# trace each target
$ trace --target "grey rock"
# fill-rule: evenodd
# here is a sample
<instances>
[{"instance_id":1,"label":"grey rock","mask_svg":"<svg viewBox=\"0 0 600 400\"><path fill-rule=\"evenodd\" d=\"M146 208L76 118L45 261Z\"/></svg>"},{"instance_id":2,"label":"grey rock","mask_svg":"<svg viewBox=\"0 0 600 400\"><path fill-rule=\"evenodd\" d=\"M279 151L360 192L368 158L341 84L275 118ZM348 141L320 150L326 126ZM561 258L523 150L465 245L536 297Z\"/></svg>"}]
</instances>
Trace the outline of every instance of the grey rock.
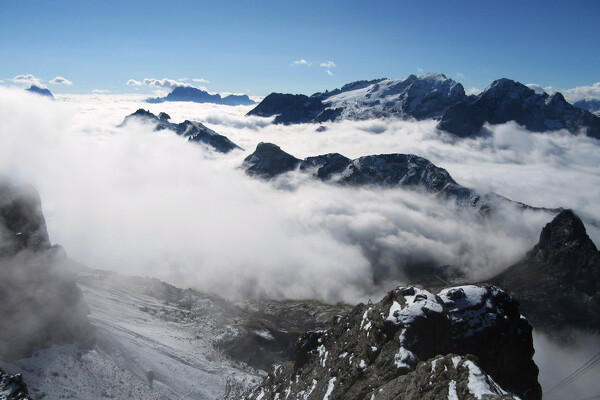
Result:
<instances>
[{"instance_id":1,"label":"grey rock","mask_svg":"<svg viewBox=\"0 0 600 400\"><path fill-rule=\"evenodd\" d=\"M524 315L531 320L535 327L550 333L575 328L600 333L600 253L588 235L580 218L570 210L564 210L542 229L538 244L521 260L494 278L489 282L502 287L519 300Z\"/></svg>"},{"instance_id":2,"label":"grey rock","mask_svg":"<svg viewBox=\"0 0 600 400\"><path fill-rule=\"evenodd\" d=\"M203 90L192 87L187 87L181 86L176 88L165 97L152 98L145 100L149 103L176 102L185 101L201 103L210 103L228 105L234 106L239 105L250 105L257 104L246 95L230 95L222 97L218 94L213 95Z\"/></svg>"},{"instance_id":3,"label":"grey rock","mask_svg":"<svg viewBox=\"0 0 600 400\"><path fill-rule=\"evenodd\" d=\"M137 111L126 117L119 127L124 127L130 120L137 120L153 124L155 125L154 131L158 131L167 129L173 131L180 136L187 137L189 141L208 145L216 151L223 153L229 153L234 149L242 149L226 137L217 133L211 129L198 122L186 120L184 122L177 124L169 122L171 118L168 114L161 112L158 117L146 110L142 109L138 109Z\"/></svg>"},{"instance_id":4,"label":"grey rock","mask_svg":"<svg viewBox=\"0 0 600 400\"><path fill-rule=\"evenodd\" d=\"M500 289L487 286L465 286L443 290L437 295L416 287L397 288L375 304L360 304L347 314L334 320L328 329L308 332L297 341L295 361L275 366L263 383L248 394L247 399L303 398L308 399L367 399L373 396L378 399L417 398L448 398L449 391L455 391L459 399L474 399L486 394L493 398L514 399L513 393L523 399L541 399L541 389L537 379L538 369L532 359L533 347L531 326L520 316L516 302ZM480 384L478 392L475 388L475 380Z\"/></svg>"}]
</instances>

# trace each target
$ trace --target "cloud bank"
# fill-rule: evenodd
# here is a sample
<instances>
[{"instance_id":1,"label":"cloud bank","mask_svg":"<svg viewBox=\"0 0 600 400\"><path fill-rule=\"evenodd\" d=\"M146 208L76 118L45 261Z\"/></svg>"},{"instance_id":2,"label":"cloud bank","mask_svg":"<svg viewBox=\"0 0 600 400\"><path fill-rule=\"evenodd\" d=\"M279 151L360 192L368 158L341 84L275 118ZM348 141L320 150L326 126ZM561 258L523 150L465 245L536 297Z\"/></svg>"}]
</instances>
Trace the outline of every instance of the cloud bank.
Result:
<instances>
[{"instance_id":1,"label":"cloud bank","mask_svg":"<svg viewBox=\"0 0 600 400\"><path fill-rule=\"evenodd\" d=\"M291 173L271 183L248 178L238 167L259 141L272 141L299 158L336 151L353 158L363 155L396 152L418 154L447 169L459 183L485 191L493 190L503 195L538 206L567 206L596 219L600 214L597 202L600 179L597 173L600 153L597 141L560 132L544 135L532 134L513 124L490 128L490 137L459 142L436 131L434 122L373 121L330 123L326 132L316 132L317 125L273 126L268 119L243 116L251 108L196 104L143 104L141 96L61 96L64 101L51 103L14 90L0 89L0 116L8 128L1 132L0 169L13 178L32 183L40 192L52 242L63 244L69 255L89 266L130 274L154 276L183 287L191 287L229 297L320 298L329 301L356 301L375 297L404 279L404 266L422 263L457 266L474 278L484 278L517 260L537 241L542 226L553 217L545 213L521 213L507 208L500 218L481 219L475 212L411 191L339 187L309 180L305 175ZM142 107L169 113L174 121L199 120L246 149L227 155L215 154L168 132L153 132L149 126L132 124L123 129L115 128L125 116Z\"/></svg>"}]
</instances>

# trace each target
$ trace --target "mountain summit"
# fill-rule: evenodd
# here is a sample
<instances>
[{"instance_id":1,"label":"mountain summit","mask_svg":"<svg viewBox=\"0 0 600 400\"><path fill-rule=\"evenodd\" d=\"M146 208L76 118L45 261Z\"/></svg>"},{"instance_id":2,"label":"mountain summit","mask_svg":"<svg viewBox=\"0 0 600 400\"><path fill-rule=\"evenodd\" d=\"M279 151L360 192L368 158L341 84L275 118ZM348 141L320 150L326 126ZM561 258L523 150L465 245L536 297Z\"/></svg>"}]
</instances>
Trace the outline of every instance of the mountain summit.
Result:
<instances>
[{"instance_id":1,"label":"mountain summit","mask_svg":"<svg viewBox=\"0 0 600 400\"><path fill-rule=\"evenodd\" d=\"M439 120L437 128L460 137L471 137L479 134L485 123L498 124L514 121L532 131L541 132L564 129L574 134L584 132L591 137L600 138L600 117L569 104L560 93L549 95L545 93L539 94L521 83L504 78L495 81L479 95L467 96L461 84L438 73L431 73L421 76L411 75L404 79L382 79L355 82L329 92L316 93L311 96L272 93L247 114L266 117L275 116L274 122L287 124L302 123L316 123L349 119L358 120L377 118L393 118L422 120L429 119Z\"/></svg>"},{"instance_id":2,"label":"mountain summit","mask_svg":"<svg viewBox=\"0 0 600 400\"><path fill-rule=\"evenodd\" d=\"M239 105L252 105L257 104L246 95L234 95L234 94L223 97L218 94L211 94L206 91L192 87L187 87L181 86L176 88L165 97L153 98L145 100L149 103L176 102L181 101L185 101L201 103L210 103L228 105L234 106Z\"/></svg>"},{"instance_id":3,"label":"mountain summit","mask_svg":"<svg viewBox=\"0 0 600 400\"><path fill-rule=\"evenodd\" d=\"M550 330L573 327L600 332L600 253L593 242L588 236L580 218L570 210L564 210L542 229L538 244L520 261L489 282L506 289L521 302L523 312L532 322L536 328Z\"/></svg>"},{"instance_id":4,"label":"mountain summit","mask_svg":"<svg viewBox=\"0 0 600 400\"><path fill-rule=\"evenodd\" d=\"M162 112L157 116L149 111L142 109L138 109L137 111L125 117L124 121L118 127L122 127L132 120L137 120L142 122L154 124L154 130L157 131L168 129L173 131L180 136L187 137L189 142L201 143L206 145L218 152L224 153L228 153L234 149L242 149L225 136L221 135L199 122L186 120L178 124L169 122L170 117L167 113Z\"/></svg>"}]
</instances>

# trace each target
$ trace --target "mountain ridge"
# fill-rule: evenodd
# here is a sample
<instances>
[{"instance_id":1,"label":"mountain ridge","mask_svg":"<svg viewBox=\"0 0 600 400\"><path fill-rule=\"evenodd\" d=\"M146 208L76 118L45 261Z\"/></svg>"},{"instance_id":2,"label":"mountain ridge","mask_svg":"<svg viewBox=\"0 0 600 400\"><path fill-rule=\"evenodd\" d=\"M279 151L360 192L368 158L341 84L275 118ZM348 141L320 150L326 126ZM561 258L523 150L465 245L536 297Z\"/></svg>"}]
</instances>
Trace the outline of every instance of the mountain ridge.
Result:
<instances>
[{"instance_id":1,"label":"mountain ridge","mask_svg":"<svg viewBox=\"0 0 600 400\"><path fill-rule=\"evenodd\" d=\"M437 128L459 137L472 137L480 134L485 123L498 124L514 121L534 132L542 132L565 129L574 134L585 132L588 136L600 139L600 118L587 110L583 110L568 103L560 93L551 94L537 93L525 85L505 78L497 79L478 95L466 95L463 85L439 73L431 73L421 76L412 75L403 79L378 79L370 81L359 81L345 85L341 89L316 93L311 96L272 93L246 115L273 117L276 124L315 123L344 120L361 120L377 118L393 118L423 120L428 119L438 120Z\"/></svg>"},{"instance_id":2,"label":"mountain ridge","mask_svg":"<svg viewBox=\"0 0 600 400\"><path fill-rule=\"evenodd\" d=\"M162 112L157 116L149 111L142 109L138 109L137 111L125 117L124 120L118 127L122 127L133 120L137 120L154 124L154 131L169 130L173 131L178 135L188 138L188 142L200 143L208 145L218 152L227 153L237 149L242 150L242 148L235 144L225 136L220 134L198 122L186 120L178 124L169 122L171 118L168 114Z\"/></svg>"},{"instance_id":3,"label":"mountain ridge","mask_svg":"<svg viewBox=\"0 0 600 400\"><path fill-rule=\"evenodd\" d=\"M219 94L211 94L204 90L187 86L180 86L175 88L166 97L148 98L145 102L152 103L175 102L186 101L201 103L210 103L234 106L241 105L253 105L257 103L244 94L240 95L231 94L223 97Z\"/></svg>"}]
</instances>

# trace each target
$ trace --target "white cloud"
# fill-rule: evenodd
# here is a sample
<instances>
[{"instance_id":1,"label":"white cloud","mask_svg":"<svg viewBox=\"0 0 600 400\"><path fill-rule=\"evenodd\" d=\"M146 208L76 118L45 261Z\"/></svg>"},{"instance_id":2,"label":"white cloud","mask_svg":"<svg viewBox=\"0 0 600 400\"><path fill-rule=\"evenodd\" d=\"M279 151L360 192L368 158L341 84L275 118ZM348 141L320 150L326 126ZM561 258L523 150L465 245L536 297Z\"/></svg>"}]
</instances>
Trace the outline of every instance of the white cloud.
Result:
<instances>
[{"instance_id":1,"label":"white cloud","mask_svg":"<svg viewBox=\"0 0 600 400\"><path fill-rule=\"evenodd\" d=\"M138 81L133 79L129 79L127 83L128 86L147 86L159 88L164 89L172 89L183 86L186 87L190 87L193 86L180 80L176 80L167 78L160 79L150 78L144 78L143 81Z\"/></svg>"},{"instance_id":2,"label":"white cloud","mask_svg":"<svg viewBox=\"0 0 600 400\"><path fill-rule=\"evenodd\" d=\"M192 81L200 83L209 84L210 84L210 81L203 78L196 78L192 79Z\"/></svg>"},{"instance_id":3,"label":"white cloud","mask_svg":"<svg viewBox=\"0 0 600 400\"><path fill-rule=\"evenodd\" d=\"M542 86L537 84L526 84L526 86L533 90L535 93L540 94L546 93L546 92Z\"/></svg>"},{"instance_id":4,"label":"white cloud","mask_svg":"<svg viewBox=\"0 0 600 400\"><path fill-rule=\"evenodd\" d=\"M72 82L64 77L58 76L49 81L50 84L57 85L72 85Z\"/></svg>"},{"instance_id":5,"label":"white cloud","mask_svg":"<svg viewBox=\"0 0 600 400\"><path fill-rule=\"evenodd\" d=\"M436 131L434 121L363 121L327 123L327 134L315 133L316 125L273 126L267 118L244 116L252 107L230 107L211 104L179 103L145 104L142 96L66 96L64 101L52 103L0 87L0 118L7 128L0 131L0 169L35 185L40 191L52 241L63 244L70 256L88 265L138 275L150 275L178 285L193 287L230 297L252 295L358 301L399 282L392 279L377 287L372 280L373 268L401 279L401 270L407 263L431 260L440 263L458 265L473 276L486 276L517 260L537 241L542 226L552 218L546 213L505 211L500 217L483 220L473 211L455 207L431 196L398 189L347 188L313 181L293 172L271 183L246 177L238 166L260 141L274 142L298 158L337 151L349 157L393 152L418 154L447 169L458 182L482 191L492 191L536 206L567 207L597 219L600 215L600 176L596 173L600 160L600 144L596 140L561 132L533 134L512 123L490 128L490 137L459 141ZM169 132L152 132L150 127L134 123L122 130L114 127L139 107L170 114L172 121L199 120L247 150L218 156ZM592 225L587 231L600 237ZM52 143L53 154L47 152L48 143Z\"/></svg>"},{"instance_id":6,"label":"white cloud","mask_svg":"<svg viewBox=\"0 0 600 400\"><path fill-rule=\"evenodd\" d=\"M101 89L93 89L92 91L93 93L102 94L110 93L110 91L109 90Z\"/></svg>"},{"instance_id":7,"label":"white cloud","mask_svg":"<svg viewBox=\"0 0 600 400\"><path fill-rule=\"evenodd\" d=\"M334 75L331 70L332 68L336 67L336 64L332 61L328 61L326 62L320 63L320 67L325 68L325 71L329 76L333 76Z\"/></svg>"},{"instance_id":8,"label":"white cloud","mask_svg":"<svg viewBox=\"0 0 600 400\"><path fill-rule=\"evenodd\" d=\"M293 66L302 65L308 66L312 66L312 62L310 62L304 59L294 61L291 65Z\"/></svg>"},{"instance_id":9,"label":"white cloud","mask_svg":"<svg viewBox=\"0 0 600 400\"><path fill-rule=\"evenodd\" d=\"M477 95L481 93L482 91L482 90L476 87L472 87L468 89L464 92L468 95Z\"/></svg>"},{"instance_id":10,"label":"white cloud","mask_svg":"<svg viewBox=\"0 0 600 400\"><path fill-rule=\"evenodd\" d=\"M421 67L417 67L417 72L420 74L424 73L424 69Z\"/></svg>"},{"instance_id":11,"label":"white cloud","mask_svg":"<svg viewBox=\"0 0 600 400\"><path fill-rule=\"evenodd\" d=\"M562 91L564 96L569 102L573 103L582 100L600 100L600 81L590 86L582 86Z\"/></svg>"},{"instance_id":12,"label":"white cloud","mask_svg":"<svg viewBox=\"0 0 600 400\"><path fill-rule=\"evenodd\" d=\"M142 81L144 85L155 87L172 89L183 86L189 87L190 85L186 83L167 78L159 79L150 78L146 78Z\"/></svg>"},{"instance_id":13,"label":"white cloud","mask_svg":"<svg viewBox=\"0 0 600 400\"><path fill-rule=\"evenodd\" d=\"M465 79L465 75L463 73L459 72L457 72L456 75L457 79Z\"/></svg>"},{"instance_id":14,"label":"white cloud","mask_svg":"<svg viewBox=\"0 0 600 400\"><path fill-rule=\"evenodd\" d=\"M585 100L600 100L600 81L589 86L582 86L569 89L561 89L551 86L542 87L540 84L527 84L527 86L535 91L535 92L540 94L545 92L551 95L557 92L562 93L566 100L572 104L578 101Z\"/></svg>"},{"instance_id":15,"label":"white cloud","mask_svg":"<svg viewBox=\"0 0 600 400\"><path fill-rule=\"evenodd\" d=\"M15 83L29 85L35 85L42 88L47 88L42 82L42 80L38 78L31 74L26 74L28 75L18 75L16 76L11 80Z\"/></svg>"}]
</instances>

